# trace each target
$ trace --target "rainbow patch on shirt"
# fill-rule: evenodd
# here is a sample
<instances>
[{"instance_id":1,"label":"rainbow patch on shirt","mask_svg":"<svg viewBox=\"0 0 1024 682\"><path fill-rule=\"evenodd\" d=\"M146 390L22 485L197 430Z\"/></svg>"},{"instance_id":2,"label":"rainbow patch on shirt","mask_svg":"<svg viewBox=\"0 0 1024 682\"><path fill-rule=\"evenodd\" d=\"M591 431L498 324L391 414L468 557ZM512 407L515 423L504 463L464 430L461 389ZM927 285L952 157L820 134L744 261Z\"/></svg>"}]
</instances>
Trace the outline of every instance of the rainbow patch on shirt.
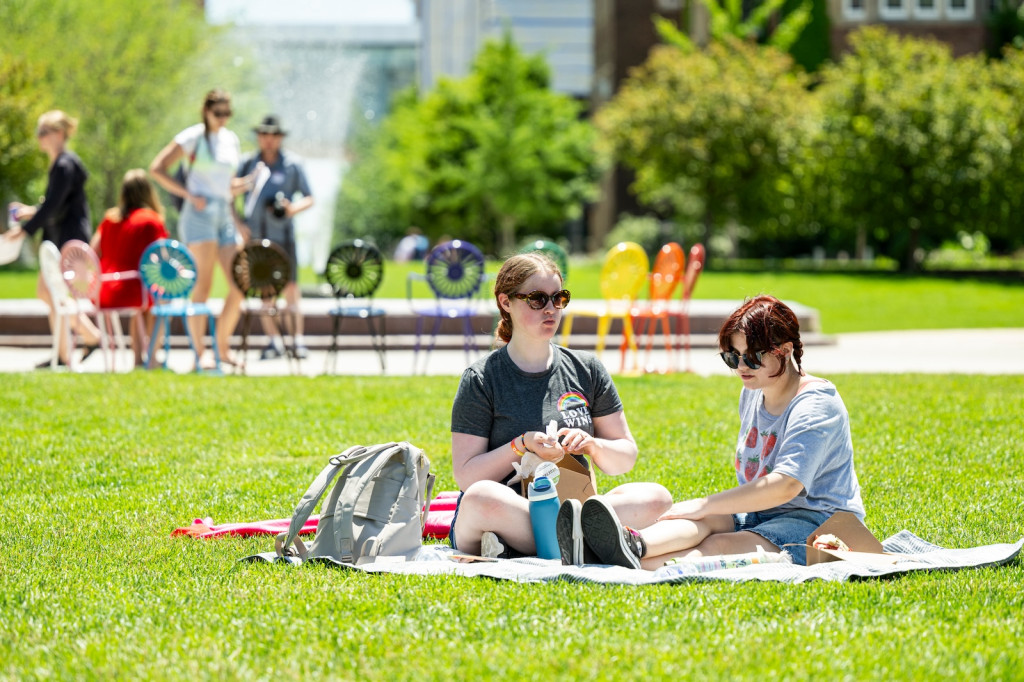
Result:
<instances>
[{"instance_id":1,"label":"rainbow patch on shirt","mask_svg":"<svg viewBox=\"0 0 1024 682\"><path fill-rule=\"evenodd\" d=\"M584 396L578 392L569 392L560 397L558 401L558 410L563 411L588 406L588 402Z\"/></svg>"}]
</instances>

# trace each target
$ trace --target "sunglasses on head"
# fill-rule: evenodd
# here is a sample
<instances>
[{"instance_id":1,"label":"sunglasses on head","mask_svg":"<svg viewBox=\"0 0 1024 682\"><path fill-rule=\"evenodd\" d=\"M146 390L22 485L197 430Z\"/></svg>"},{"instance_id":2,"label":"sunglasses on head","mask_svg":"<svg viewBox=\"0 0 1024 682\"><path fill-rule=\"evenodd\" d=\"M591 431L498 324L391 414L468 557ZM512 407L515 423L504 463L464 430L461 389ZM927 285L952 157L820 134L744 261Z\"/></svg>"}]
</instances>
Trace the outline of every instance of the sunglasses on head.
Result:
<instances>
[{"instance_id":1,"label":"sunglasses on head","mask_svg":"<svg viewBox=\"0 0 1024 682\"><path fill-rule=\"evenodd\" d=\"M530 308L536 310L541 310L545 308L550 300L555 309L562 309L566 307L570 301L571 295L568 290L563 289L555 292L550 295L544 292L537 290L525 294L521 293L512 294L515 298L525 301Z\"/></svg>"},{"instance_id":2,"label":"sunglasses on head","mask_svg":"<svg viewBox=\"0 0 1024 682\"><path fill-rule=\"evenodd\" d=\"M770 352L764 351L749 352L741 355L733 349L733 351L721 352L720 356L728 367L736 370L739 366L739 361L741 356L745 365L752 370L758 370L762 365L762 357Z\"/></svg>"}]
</instances>

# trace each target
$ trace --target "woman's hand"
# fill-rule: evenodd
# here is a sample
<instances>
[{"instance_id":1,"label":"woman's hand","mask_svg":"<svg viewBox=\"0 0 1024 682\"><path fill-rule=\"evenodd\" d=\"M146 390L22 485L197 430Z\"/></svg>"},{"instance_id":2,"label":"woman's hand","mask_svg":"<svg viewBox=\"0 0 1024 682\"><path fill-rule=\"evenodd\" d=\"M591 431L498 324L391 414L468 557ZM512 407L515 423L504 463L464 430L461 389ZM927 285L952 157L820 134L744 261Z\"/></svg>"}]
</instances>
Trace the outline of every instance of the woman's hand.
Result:
<instances>
[{"instance_id":1,"label":"woman's hand","mask_svg":"<svg viewBox=\"0 0 1024 682\"><path fill-rule=\"evenodd\" d=\"M560 461L566 453L566 451L556 437L551 437L542 432L535 431L524 434L524 441L528 450L533 452L542 459L549 461L556 462Z\"/></svg>"},{"instance_id":2,"label":"woman's hand","mask_svg":"<svg viewBox=\"0 0 1024 682\"><path fill-rule=\"evenodd\" d=\"M596 441L594 437L581 429L575 428L563 428L558 431L557 436L566 452L572 454L584 454L592 456L596 445Z\"/></svg>"},{"instance_id":3,"label":"woman's hand","mask_svg":"<svg viewBox=\"0 0 1024 682\"><path fill-rule=\"evenodd\" d=\"M665 513L660 516L658 520L679 519L699 520L704 518L707 514L707 505L708 501L706 497L701 497L683 501L673 504Z\"/></svg>"},{"instance_id":4,"label":"woman's hand","mask_svg":"<svg viewBox=\"0 0 1024 682\"><path fill-rule=\"evenodd\" d=\"M207 200L205 196L187 194L186 199L189 202L199 211L205 210L207 204Z\"/></svg>"},{"instance_id":5,"label":"woman's hand","mask_svg":"<svg viewBox=\"0 0 1024 682\"><path fill-rule=\"evenodd\" d=\"M36 213L37 209L35 206L31 206L18 202L11 202L10 207L15 209L15 219L21 222L31 219Z\"/></svg>"}]
</instances>

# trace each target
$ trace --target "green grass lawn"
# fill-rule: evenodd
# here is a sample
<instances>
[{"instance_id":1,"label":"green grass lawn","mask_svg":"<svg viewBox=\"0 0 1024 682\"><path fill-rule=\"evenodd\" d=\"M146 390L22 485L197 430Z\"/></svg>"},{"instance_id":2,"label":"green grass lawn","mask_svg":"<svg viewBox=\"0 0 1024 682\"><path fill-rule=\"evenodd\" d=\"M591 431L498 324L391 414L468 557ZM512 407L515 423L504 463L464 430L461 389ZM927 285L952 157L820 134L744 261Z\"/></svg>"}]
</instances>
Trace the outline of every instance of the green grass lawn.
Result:
<instances>
[{"instance_id":1,"label":"green grass lawn","mask_svg":"<svg viewBox=\"0 0 1024 682\"><path fill-rule=\"evenodd\" d=\"M1009 327L1024 327L1024 284L971 279L955 280L924 276L770 272L742 273L708 271L702 275L695 290L695 298L737 300L760 293L769 293L789 302L797 302L819 310L822 332L829 334L868 331ZM599 298L600 261L573 261L567 285L577 298ZM386 264L384 279L377 297L405 299L408 272L423 272L422 264L398 264L390 262ZM0 298L35 298L36 277L34 272L0 270ZM302 268L299 283L306 287L321 283L320 277L309 268ZM218 270L212 296L222 298L228 285ZM430 296L429 289L421 282L412 287L414 297ZM496 273L500 263L488 262L487 272Z\"/></svg>"},{"instance_id":2,"label":"green grass lawn","mask_svg":"<svg viewBox=\"0 0 1024 682\"><path fill-rule=\"evenodd\" d=\"M307 569L237 564L239 557L272 549L272 538L201 540L169 537L171 530L207 514L219 523L287 516L329 455L351 444L407 439L426 450L438 479L436 490L454 489L449 456L449 415L458 377L222 378L142 372L125 375L18 374L5 376L0 548L0 679L354 679L364 680L580 679L1020 679L1024 663L1024 566L1020 559L1007 567L905 575L894 579L838 584L695 584L641 587L558 584L523 585L478 579L370 576L319 567ZM882 539L904 528L942 546L959 547L1017 541L1024 533L1021 514L1023 377L846 375L833 377L849 408L869 528ZM642 455L634 471L615 479L599 477L601 490L629 480L658 480L682 498L734 485L731 457L738 385L732 378L671 375L617 380Z\"/></svg>"}]
</instances>

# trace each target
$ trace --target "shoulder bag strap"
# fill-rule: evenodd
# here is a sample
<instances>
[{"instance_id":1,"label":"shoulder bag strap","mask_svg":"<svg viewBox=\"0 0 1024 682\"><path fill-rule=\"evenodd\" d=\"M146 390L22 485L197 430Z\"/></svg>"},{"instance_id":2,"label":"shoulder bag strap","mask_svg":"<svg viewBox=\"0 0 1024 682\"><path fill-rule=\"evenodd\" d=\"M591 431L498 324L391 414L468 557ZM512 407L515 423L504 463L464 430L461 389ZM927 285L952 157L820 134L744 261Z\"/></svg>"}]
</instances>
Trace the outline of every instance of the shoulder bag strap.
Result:
<instances>
[{"instance_id":1,"label":"shoulder bag strap","mask_svg":"<svg viewBox=\"0 0 1024 682\"><path fill-rule=\"evenodd\" d=\"M413 454L409 450L410 446L406 443L390 443L374 448L373 455L388 450L387 456L381 456L373 465L371 469L360 476L355 485L353 494L340 496L335 510L336 522L336 535L343 562L354 563L355 559L353 520L356 503L367 485L390 460L396 451L404 450L405 478L400 493L403 497L416 496L419 485Z\"/></svg>"},{"instance_id":2,"label":"shoulder bag strap","mask_svg":"<svg viewBox=\"0 0 1024 682\"><path fill-rule=\"evenodd\" d=\"M285 551L294 543L302 560L306 559L306 552L303 544L296 541L302 528L333 479L343 468L353 461L358 461L365 458L366 448L362 446L354 446L339 455L332 456L328 464L320 473L312 483L295 508L287 533L278 534L275 544L275 551L278 556L283 556Z\"/></svg>"}]
</instances>

